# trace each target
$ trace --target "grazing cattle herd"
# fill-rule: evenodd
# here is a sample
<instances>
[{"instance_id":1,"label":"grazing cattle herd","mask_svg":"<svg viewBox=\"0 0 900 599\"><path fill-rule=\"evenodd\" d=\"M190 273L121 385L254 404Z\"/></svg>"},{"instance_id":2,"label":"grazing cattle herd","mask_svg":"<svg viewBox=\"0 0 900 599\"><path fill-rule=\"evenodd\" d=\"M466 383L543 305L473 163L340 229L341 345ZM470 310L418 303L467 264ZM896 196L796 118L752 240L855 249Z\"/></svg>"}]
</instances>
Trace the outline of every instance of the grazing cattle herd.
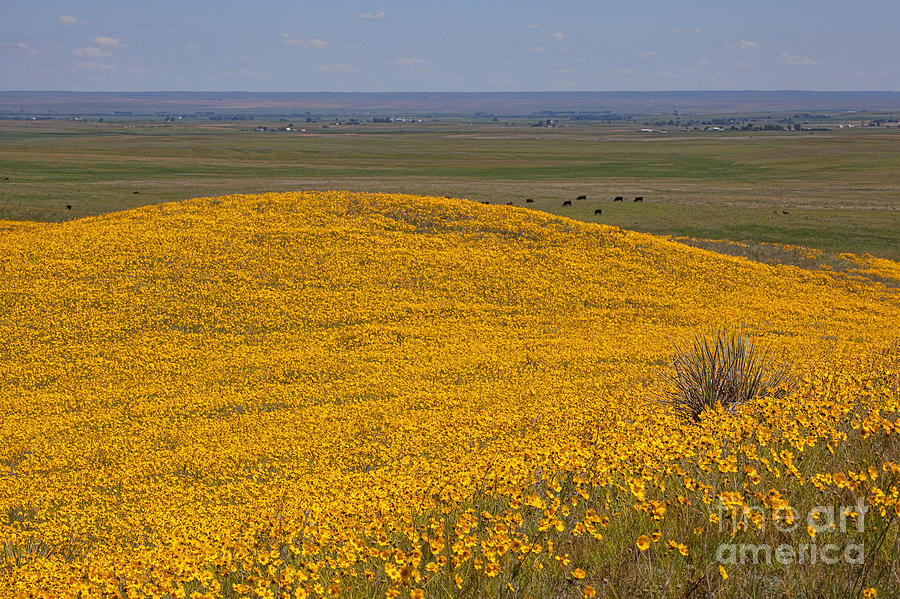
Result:
<instances>
[{"instance_id":1,"label":"grazing cattle herd","mask_svg":"<svg viewBox=\"0 0 900 599\"><path fill-rule=\"evenodd\" d=\"M633 203L644 203L644 196L640 195L641 196L633 196ZM561 206L565 208L573 206L573 200L564 200L561 205ZM592 213L596 216L603 216L602 208L595 207ZM575 197L575 201L583 201L587 200L587 194L580 194ZM618 196L614 196L612 200L614 202L625 202L625 197L620 195ZM775 214L789 215L791 213L786 210L776 210ZM523 201L528 204L532 204L536 201L532 198L527 198ZM510 201L505 204L508 206L515 206L516 202ZM491 204L487 201L480 201L484 204Z\"/></svg>"},{"instance_id":2,"label":"grazing cattle herd","mask_svg":"<svg viewBox=\"0 0 900 599\"><path fill-rule=\"evenodd\" d=\"M612 202L624 202L624 196L615 196ZM645 200L643 196L635 196L633 201L641 203ZM572 200L565 200L562 204L563 208L564 207L572 206ZM597 207L594 211L594 215L602 215L602 209ZM584 200L588 199L586 195L579 195L574 199L579 200Z\"/></svg>"},{"instance_id":3,"label":"grazing cattle herd","mask_svg":"<svg viewBox=\"0 0 900 599\"><path fill-rule=\"evenodd\" d=\"M587 194L580 194L575 197L575 201L587 201ZM562 207L569 207L573 206L573 200L564 200L562 203ZM613 198L612 202L624 202L624 196L619 195ZM642 203L644 200L644 196L634 196L633 202ZM602 208L595 208L593 212L594 215L602 215ZM527 198L523 201L527 204L532 204L535 200L532 198ZM511 206L516 206L515 202L509 201L504 205ZM490 204L490 202L482 200L481 203L486 204Z\"/></svg>"}]
</instances>

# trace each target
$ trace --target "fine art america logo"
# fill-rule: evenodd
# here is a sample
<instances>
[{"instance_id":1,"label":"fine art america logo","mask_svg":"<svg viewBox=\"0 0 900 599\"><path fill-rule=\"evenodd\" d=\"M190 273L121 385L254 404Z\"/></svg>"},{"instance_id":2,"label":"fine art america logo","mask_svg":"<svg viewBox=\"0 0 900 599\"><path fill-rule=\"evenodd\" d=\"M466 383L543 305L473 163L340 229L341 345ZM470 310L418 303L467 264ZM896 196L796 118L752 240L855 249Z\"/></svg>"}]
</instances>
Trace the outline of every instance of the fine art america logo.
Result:
<instances>
[{"instance_id":1,"label":"fine art america logo","mask_svg":"<svg viewBox=\"0 0 900 599\"><path fill-rule=\"evenodd\" d=\"M865 524L865 517L868 507L859 500L854 506L815 506L804 514L787 505L778 506L767 519L763 508L719 504L718 515L719 531L724 532L730 523L732 537L742 531L754 531L761 536L765 534L767 525L780 533L790 534L805 526L809 541L795 544L751 543L722 543L717 547L716 558L720 564L770 564L774 561L784 565L795 564L825 564L830 565L841 563L859 565L865 562L864 543L849 542L852 537L863 534ZM828 536L833 541L840 541L842 537L846 542L817 542L817 535L836 532L841 534Z\"/></svg>"}]
</instances>

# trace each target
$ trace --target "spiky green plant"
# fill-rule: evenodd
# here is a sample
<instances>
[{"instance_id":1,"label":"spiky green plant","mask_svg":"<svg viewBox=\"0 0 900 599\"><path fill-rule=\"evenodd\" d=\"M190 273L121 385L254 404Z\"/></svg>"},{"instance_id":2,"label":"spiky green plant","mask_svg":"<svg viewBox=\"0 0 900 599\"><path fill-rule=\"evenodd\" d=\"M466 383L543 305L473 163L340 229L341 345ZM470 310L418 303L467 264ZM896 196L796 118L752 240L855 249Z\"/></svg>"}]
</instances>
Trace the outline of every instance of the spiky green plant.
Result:
<instances>
[{"instance_id":1,"label":"spiky green plant","mask_svg":"<svg viewBox=\"0 0 900 599\"><path fill-rule=\"evenodd\" d=\"M790 382L790 376L785 366L776 364L772 348L759 342L756 337L741 326L725 326L709 333L697 332L690 343L674 345L675 351L671 366L666 375L663 403L671 406L678 412L697 421L705 408L715 409L718 403L731 412L737 406L757 396L769 395L782 396Z\"/></svg>"}]
</instances>

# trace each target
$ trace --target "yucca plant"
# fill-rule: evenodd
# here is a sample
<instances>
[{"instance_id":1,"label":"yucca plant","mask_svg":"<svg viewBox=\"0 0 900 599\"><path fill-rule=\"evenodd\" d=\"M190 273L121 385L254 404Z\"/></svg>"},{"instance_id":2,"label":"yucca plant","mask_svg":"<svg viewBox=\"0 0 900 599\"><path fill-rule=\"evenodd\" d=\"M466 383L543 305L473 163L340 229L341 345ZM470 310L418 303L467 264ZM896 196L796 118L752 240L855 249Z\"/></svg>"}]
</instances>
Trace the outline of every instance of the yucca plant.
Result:
<instances>
[{"instance_id":1,"label":"yucca plant","mask_svg":"<svg viewBox=\"0 0 900 599\"><path fill-rule=\"evenodd\" d=\"M664 376L665 380L663 403L671 406L678 412L695 420L699 420L700 414L707 408L715 409L718 403L731 412L737 406L757 396L769 395L782 396L790 380L790 376L785 366L776 364L772 348L758 342L756 337L741 326L725 326L710 333L697 332L690 343L674 345L675 352L670 368Z\"/></svg>"}]
</instances>

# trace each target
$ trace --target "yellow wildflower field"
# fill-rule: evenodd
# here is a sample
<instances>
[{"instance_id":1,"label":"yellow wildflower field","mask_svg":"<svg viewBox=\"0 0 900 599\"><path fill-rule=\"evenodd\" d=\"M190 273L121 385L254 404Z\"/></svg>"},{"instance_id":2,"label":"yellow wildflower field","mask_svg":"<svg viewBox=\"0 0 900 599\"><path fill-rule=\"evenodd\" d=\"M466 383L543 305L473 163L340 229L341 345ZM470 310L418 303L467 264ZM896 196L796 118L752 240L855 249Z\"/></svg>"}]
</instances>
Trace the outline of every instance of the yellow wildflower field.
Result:
<instances>
[{"instance_id":1,"label":"yellow wildflower field","mask_svg":"<svg viewBox=\"0 0 900 599\"><path fill-rule=\"evenodd\" d=\"M866 562L841 564L859 592L885 587L893 563L877 535L896 528L898 456L897 329L900 301L897 291L879 283L728 257L646 235L516 208L431 197L332 191L195 199L62 223L0 229L0 416L0 597L31 597L582 596L683 594L693 587L724 597L754 573L753 567L719 560L716 543L750 533L782 507L864 502L871 515L857 533L866 539ZM798 380L786 397L757 399L736 412L709 412L697 423L685 421L653 401L659 373L677 343L702 328L740 322L774 347ZM831 579L836 569L796 576L779 564L778 594ZM723 510L749 516L748 524L723 530ZM843 532L819 528L813 515L809 527L822 539ZM867 260L881 272L897 272L895 262ZM809 538L805 510L793 538Z\"/></svg>"}]
</instances>

